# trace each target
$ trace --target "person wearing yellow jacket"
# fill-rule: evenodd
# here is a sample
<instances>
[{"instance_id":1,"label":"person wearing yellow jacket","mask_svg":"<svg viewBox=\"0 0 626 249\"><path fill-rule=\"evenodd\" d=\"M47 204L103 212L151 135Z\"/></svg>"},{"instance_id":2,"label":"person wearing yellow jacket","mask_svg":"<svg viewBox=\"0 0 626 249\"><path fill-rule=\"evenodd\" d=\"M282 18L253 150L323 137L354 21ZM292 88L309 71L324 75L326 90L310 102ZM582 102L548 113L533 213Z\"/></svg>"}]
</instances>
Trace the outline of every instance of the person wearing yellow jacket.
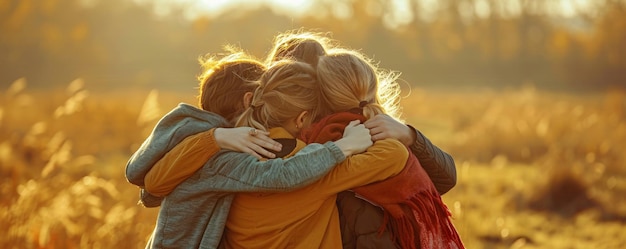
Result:
<instances>
[{"instance_id":1,"label":"person wearing yellow jacket","mask_svg":"<svg viewBox=\"0 0 626 249\"><path fill-rule=\"evenodd\" d=\"M319 180L307 186L290 192L280 193L238 193L233 201L227 222L222 243L225 248L341 248L342 244L337 206L335 202L337 194L342 191L382 180L395 175L403 169L408 157L408 149L396 139L386 139L376 142L363 153L350 156ZM236 126L247 126L270 131L270 137L283 142L283 153L286 157L297 152L305 143L295 138L318 117L319 110L320 92L316 71L306 63L290 61L276 63L261 77L261 85L255 92L250 106L239 119ZM214 163L228 167L233 162L216 155Z\"/></svg>"}]
</instances>

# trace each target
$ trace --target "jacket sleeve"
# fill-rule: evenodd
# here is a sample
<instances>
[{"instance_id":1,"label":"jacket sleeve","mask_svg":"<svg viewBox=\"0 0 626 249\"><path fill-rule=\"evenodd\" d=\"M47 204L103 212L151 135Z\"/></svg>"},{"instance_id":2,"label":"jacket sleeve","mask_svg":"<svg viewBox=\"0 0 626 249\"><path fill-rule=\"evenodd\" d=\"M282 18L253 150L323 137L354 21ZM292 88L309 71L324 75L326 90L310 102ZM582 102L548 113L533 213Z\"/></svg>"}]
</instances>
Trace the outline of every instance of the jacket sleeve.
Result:
<instances>
[{"instance_id":1,"label":"jacket sleeve","mask_svg":"<svg viewBox=\"0 0 626 249\"><path fill-rule=\"evenodd\" d=\"M416 133L416 141L409 147L416 156L434 184L438 192L443 195L455 186L457 180L455 163L453 157L436 146L417 129L409 125Z\"/></svg>"},{"instance_id":2,"label":"jacket sleeve","mask_svg":"<svg viewBox=\"0 0 626 249\"><path fill-rule=\"evenodd\" d=\"M377 141L363 153L353 155L349 157L343 162L338 165L317 183L323 186L322 190L326 191L330 194L335 193L387 179L400 173L404 168L408 159L409 153L405 145L395 139L385 139Z\"/></svg>"},{"instance_id":3,"label":"jacket sleeve","mask_svg":"<svg viewBox=\"0 0 626 249\"><path fill-rule=\"evenodd\" d=\"M197 172L182 184L182 191L192 191L196 194L201 194L209 192L279 192L290 191L307 185L319 179L329 172L335 165L345 159L343 152L332 141L324 144L309 144L293 156L285 159L280 158L264 161L260 161L254 157L245 153L222 150L214 156Z\"/></svg>"},{"instance_id":4,"label":"jacket sleeve","mask_svg":"<svg viewBox=\"0 0 626 249\"><path fill-rule=\"evenodd\" d=\"M188 136L196 134L200 132L207 131L212 128L225 126L228 123L223 118L216 114L204 111L185 104L181 104L161 118L151 133L128 161L126 167L126 177L129 182L140 187L145 186L144 180L146 175L158 160L159 160L170 150Z\"/></svg>"},{"instance_id":5,"label":"jacket sleeve","mask_svg":"<svg viewBox=\"0 0 626 249\"><path fill-rule=\"evenodd\" d=\"M214 137L215 128L210 130L193 135L186 138L168 152L158 161L154 165L146 175L144 179L146 191L153 195L161 197L170 193L173 189L199 169L214 155L220 150Z\"/></svg>"},{"instance_id":6,"label":"jacket sleeve","mask_svg":"<svg viewBox=\"0 0 626 249\"><path fill-rule=\"evenodd\" d=\"M182 103L162 117L153 129L151 133L127 162L125 171L126 179L131 183L140 187L140 203L147 207L155 207L160 205L162 198L154 196L145 191L145 176L156 163L170 150L186 138L191 135L210 130L212 128L219 127L227 125L227 121L220 116L216 114L202 110L187 104Z\"/></svg>"}]
</instances>

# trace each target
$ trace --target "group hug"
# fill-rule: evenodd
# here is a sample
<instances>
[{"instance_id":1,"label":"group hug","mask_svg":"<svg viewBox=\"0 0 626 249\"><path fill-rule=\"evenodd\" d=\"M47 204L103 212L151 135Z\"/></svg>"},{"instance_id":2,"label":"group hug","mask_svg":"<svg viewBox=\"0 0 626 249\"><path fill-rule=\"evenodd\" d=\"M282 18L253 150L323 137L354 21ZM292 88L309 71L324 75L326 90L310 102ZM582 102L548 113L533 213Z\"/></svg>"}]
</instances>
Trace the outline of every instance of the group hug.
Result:
<instances>
[{"instance_id":1,"label":"group hug","mask_svg":"<svg viewBox=\"0 0 626 249\"><path fill-rule=\"evenodd\" d=\"M126 165L126 179L140 188L140 203L146 207L159 207L158 217L146 248L331 248L421 248L425 249L465 248L451 220L451 214L440 197L456 185L456 168L453 158L436 146L416 128L400 121L398 73L382 69L372 60L357 50L346 48L324 34L302 31L289 31L276 36L266 58L258 59L240 50L229 50L228 54L202 56L197 106L182 103L163 116Z\"/></svg>"}]
</instances>

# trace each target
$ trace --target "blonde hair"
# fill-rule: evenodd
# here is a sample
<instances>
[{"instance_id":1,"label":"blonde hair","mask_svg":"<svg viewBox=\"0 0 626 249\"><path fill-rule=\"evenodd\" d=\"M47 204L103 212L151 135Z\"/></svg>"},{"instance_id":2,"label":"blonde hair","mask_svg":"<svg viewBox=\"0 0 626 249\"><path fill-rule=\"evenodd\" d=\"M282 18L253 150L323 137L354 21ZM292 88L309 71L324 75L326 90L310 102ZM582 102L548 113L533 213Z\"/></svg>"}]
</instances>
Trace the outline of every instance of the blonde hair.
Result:
<instances>
[{"instance_id":1,"label":"blonde hair","mask_svg":"<svg viewBox=\"0 0 626 249\"><path fill-rule=\"evenodd\" d=\"M265 70L265 66L259 62L242 52L237 52L219 59L214 56L207 56L199 58L203 71L198 77L200 82L198 100L198 105L201 109L215 113L232 122L244 110L243 97L246 92L253 92L258 86L258 80Z\"/></svg>"},{"instance_id":2,"label":"blonde hair","mask_svg":"<svg viewBox=\"0 0 626 249\"><path fill-rule=\"evenodd\" d=\"M311 65L301 62L286 60L275 62L259 79L260 85L255 91L250 107L245 110L236 123L236 126L244 126L253 127L257 129L266 130L271 128L283 126L286 122L295 117L303 111L308 111L312 117L316 117L318 112L317 107L319 103L319 84L317 81L315 71Z\"/></svg>"},{"instance_id":3,"label":"blonde hair","mask_svg":"<svg viewBox=\"0 0 626 249\"><path fill-rule=\"evenodd\" d=\"M285 59L290 59L305 62L316 68L319 56L325 55L327 50L336 46L335 41L329 38L322 33L318 33L300 30L294 30L285 32L278 35L274 38L273 46L266 59L266 64L270 64L277 61Z\"/></svg>"},{"instance_id":4,"label":"blonde hair","mask_svg":"<svg viewBox=\"0 0 626 249\"><path fill-rule=\"evenodd\" d=\"M395 118L399 118L400 111L399 106L399 98L400 88L396 81L399 75L395 72L381 70L376 67L374 63L363 55L355 51L342 49L334 49L325 56L320 57L317 68L321 91L321 98L326 104L326 110L323 110L324 114L328 114L346 111L356 108L362 108L364 116L368 119L378 114L387 114Z\"/></svg>"}]
</instances>

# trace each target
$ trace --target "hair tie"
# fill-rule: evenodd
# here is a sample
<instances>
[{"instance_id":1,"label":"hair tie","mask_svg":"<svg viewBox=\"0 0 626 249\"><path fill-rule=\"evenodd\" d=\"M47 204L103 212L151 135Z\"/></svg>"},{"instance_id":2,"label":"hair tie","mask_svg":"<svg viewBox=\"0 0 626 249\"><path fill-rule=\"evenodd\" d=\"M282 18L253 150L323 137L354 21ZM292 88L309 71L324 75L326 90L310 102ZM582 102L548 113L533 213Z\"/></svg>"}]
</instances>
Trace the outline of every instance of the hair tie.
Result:
<instances>
[{"instance_id":1,"label":"hair tie","mask_svg":"<svg viewBox=\"0 0 626 249\"><path fill-rule=\"evenodd\" d=\"M253 109L255 109L262 106L264 104L263 102L259 103L258 104L258 100L256 104L252 104L249 106Z\"/></svg>"},{"instance_id":2,"label":"hair tie","mask_svg":"<svg viewBox=\"0 0 626 249\"><path fill-rule=\"evenodd\" d=\"M258 86L253 93L253 95L250 106L251 108L255 109L262 106L264 103L264 101L262 99L263 92L264 90L264 86Z\"/></svg>"},{"instance_id":3,"label":"hair tie","mask_svg":"<svg viewBox=\"0 0 626 249\"><path fill-rule=\"evenodd\" d=\"M368 101L361 101L359 104L359 108L362 108L365 107L368 103L369 105Z\"/></svg>"}]
</instances>

